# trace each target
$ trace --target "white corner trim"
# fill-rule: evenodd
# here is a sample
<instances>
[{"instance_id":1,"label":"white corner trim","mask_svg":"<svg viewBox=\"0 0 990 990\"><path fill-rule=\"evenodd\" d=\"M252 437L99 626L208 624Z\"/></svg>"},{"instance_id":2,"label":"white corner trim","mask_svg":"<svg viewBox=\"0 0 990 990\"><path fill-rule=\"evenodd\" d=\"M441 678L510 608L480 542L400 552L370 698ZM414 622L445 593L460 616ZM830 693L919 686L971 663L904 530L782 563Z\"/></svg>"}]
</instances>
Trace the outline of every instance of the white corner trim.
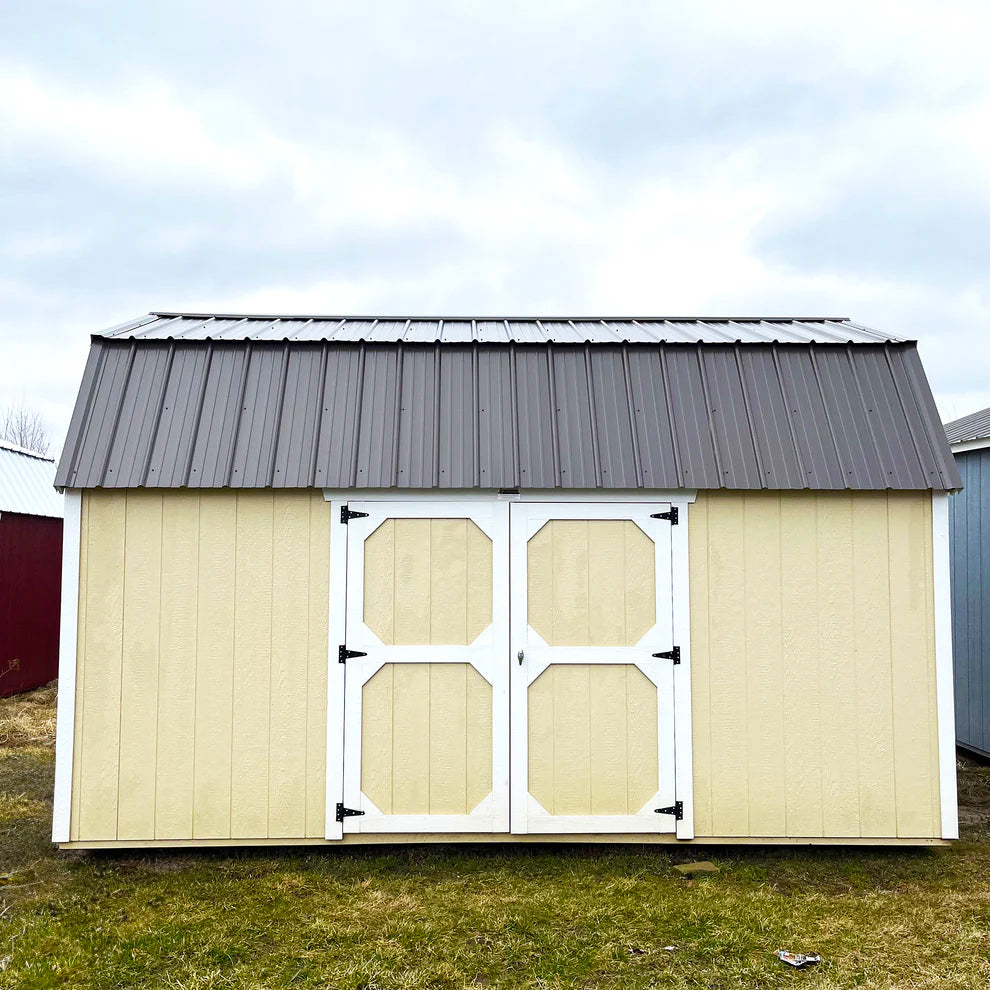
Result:
<instances>
[{"instance_id":1,"label":"white corner trim","mask_svg":"<svg viewBox=\"0 0 990 990\"><path fill-rule=\"evenodd\" d=\"M680 664L674 667L675 785L676 798L682 802L682 818L676 824L677 839L694 839L693 798L692 703L691 680L689 556L688 519L690 504L686 501L672 503L678 507L680 516L677 526L671 526L671 562L672 574L671 587L673 611L673 641L680 649Z\"/></svg>"},{"instance_id":2,"label":"white corner trim","mask_svg":"<svg viewBox=\"0 0 990 990\"><path fill-rule=\"evenodd\" d=\"M344 756L344 719L345 665L340 663L337 654L340 645L345 643L347 551L347 526L341 523L341 510L347 501L335 499L330 501L331 518L330 529L328 650L326 725L326 804L325 835L327 839L343 839L342 823L336 821L336 806L343 798Z\"/></svg>"},{"instance_id":3,"label":"white corner trim","mask_svg":"<svg viewBox=\"0 0 990 990\"><path fill-rule=\"evenodd\" d=\"M52 841L57 843L70 842L70 825L76 689L80 551L81 531L81 492L77 490L65 490L64 497L58 686L56 736L56 760L53 809Z\"/></svg>"},{"instance_id":4,"label":"white corner trim","mask_svg":"<svg viewBox=\"0 0 990 990\"><path fill-rule=\"evenodd\" d=\"M932 493L933 543L933 568L937 718L941 819L941 835L943 839L955 839L959 837L956 773L956 750L951 617L949 520L948 495L944 493Z\"/></svg>"}]
</instances>

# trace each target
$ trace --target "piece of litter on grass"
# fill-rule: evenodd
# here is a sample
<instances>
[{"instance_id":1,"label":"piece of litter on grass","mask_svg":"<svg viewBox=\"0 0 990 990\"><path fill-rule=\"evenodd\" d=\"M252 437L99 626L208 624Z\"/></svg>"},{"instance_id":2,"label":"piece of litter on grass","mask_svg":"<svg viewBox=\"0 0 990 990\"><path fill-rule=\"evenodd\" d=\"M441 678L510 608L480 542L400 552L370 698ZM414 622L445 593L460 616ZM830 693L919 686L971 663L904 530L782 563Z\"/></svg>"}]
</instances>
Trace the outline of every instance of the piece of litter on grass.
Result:
<instances>
[{"instance_id":1,"label":"piece of litter on grass","mask_svg":"<svg viewBox=\"0 0 990 990\"><path fill-rule=\"evenodd\" d=\"M709 873L718 872L718 867L710 861L701 861L699 862L690 863L675 866L674 869L684 875L689 875L695 873Z\"/></svg>"},{"instance_id":2,"label":"piece of litter on grass","mask_svg":"<svg viewBox=\"0 0 990 990\"><path fill-rule=\"evenodd\" d=\"M821 960L820 954L809 954L797 953L786 950L776 950L774 954L783 962L795 968L801 968L819 963Z\"/></svg>"},{"instance_id":3,"label":"piece of litter on grass","mask_svg":"<svg viewBox=\"0 0 990 990\"><path fill-rule=\"evenodd\" d=\"M663 950L668 952L672 952L676 951L676 946L673 945L663 946Z\"/></svg>"}]
</instances>

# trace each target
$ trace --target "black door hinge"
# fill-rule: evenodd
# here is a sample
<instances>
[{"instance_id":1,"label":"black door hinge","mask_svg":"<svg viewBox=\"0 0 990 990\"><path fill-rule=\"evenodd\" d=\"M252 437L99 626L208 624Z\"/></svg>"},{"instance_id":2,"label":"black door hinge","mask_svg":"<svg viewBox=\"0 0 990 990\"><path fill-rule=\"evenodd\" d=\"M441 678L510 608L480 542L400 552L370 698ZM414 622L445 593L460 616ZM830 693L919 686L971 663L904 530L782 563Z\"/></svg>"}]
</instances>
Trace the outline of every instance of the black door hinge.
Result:
<instances>
[{"instance_id":1,"label":"black door hinge","mask_svg":"<svg viewBox=\"0 0 990 990\"><path fill-rule=\"evenodd\" d=\"M353 658L367 656L366 652L351 650L347 649L345 645L340 645L338 652L338 663L345 663L348 659Z\"/></svg>"},{"instance_id":2,"label":"black door hinge","mask_svg":"<svg viewBox=\"0 0 990 990\"><path fill-rule=\"evenodd\" d=\"M670 650L653 654L654 658L668 659L672 660L673 665L679 665L681 662L681 652L679 646L675 646Z\"/></svg>"},{"instance_id":3,"label":"black door hinge","mask_svg":"<svg viewBox=\"0 0 990 990\"><path fill-rule=\"evenodd\" d=\"M651 518L667 520L673 525L678 525L678 509L675 505L667 512L651 514Z\"/></svg>"},{"instance_id":4,"label":"black door hinge","mask_svg":"<svg viewBox=\"0 0 990 990\"><path fill-rule=\"evenodd\" d=\"M361 810L345 807L341 801L336 804L336 822L342 822L346 817L361 816L365 815L365 812Z\"/></svg>"},{"instance_id":5,"label":"black door hinge","mask_svg":"<svg viewBox=\"0 0 990 990\"><path fill-rule=\"evenodd\" d=\"M675 819L679 821L683 819L683 802L678 799L672 806L655 809L655 813L668 815L672 815Z\"/></svg>"},{"instance_id":6,"label":"black door hinge","mask_svg":"<svg viewBox=\"0 0 990 990\"><path fill-rule=\"evenodd\" d=\"M346 524L352 519L356 518L367 517L369 513L350 509L346 504L341 506L341 510L340 519L341 523Z\"/></svg>"}]
</instances>

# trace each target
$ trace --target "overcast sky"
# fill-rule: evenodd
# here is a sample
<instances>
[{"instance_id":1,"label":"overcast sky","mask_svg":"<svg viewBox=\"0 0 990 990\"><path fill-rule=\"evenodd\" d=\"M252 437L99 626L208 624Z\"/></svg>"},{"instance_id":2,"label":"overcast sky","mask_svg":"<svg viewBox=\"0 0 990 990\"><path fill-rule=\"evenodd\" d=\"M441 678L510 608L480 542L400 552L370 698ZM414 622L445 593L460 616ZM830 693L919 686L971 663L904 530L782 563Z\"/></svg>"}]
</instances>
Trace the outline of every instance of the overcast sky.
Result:
<instances>
[{"instance_id":1,"label":"overcast sky","mask_svg":"<svg viewBox=\"0 0 990 990\"><path fill-rule=\"evenodd\" d=\"M942 414L950 419L990 404L990 57L990 4L930 2L630 2L356 3L172 0L168 3L3 1L0 5L0 404L21 396L40 407L60 448L92 332L151 310L404 314L843 315L917 340Z\"/></svg>"}]
</instances>

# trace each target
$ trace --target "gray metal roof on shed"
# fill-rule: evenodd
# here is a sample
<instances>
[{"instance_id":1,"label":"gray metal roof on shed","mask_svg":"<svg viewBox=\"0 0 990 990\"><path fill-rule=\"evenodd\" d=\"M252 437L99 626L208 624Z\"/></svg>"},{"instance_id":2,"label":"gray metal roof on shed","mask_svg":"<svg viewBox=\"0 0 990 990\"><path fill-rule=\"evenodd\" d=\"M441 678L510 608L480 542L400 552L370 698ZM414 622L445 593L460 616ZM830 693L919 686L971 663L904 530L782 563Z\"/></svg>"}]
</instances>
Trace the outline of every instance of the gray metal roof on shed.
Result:
<instances>
[{"instance_id":1,"label":"gray metal roof on shed","mask_svg":"<svg viewBox=\"0 0 990 990\"><path fill-rule=\"evenodd\" d=\"M945 424L945 433L950 444L964 443L977 440L990 439L990 407L973 413Z\"/></svg>"},{"instance_id":2,"label":"gray metal roof on shed","mask_svg":"<svg viewBox=\"0 0 990 990\"><path fill-rule=\"evenodd\" d=\"M508 317L387 317L275 316L154 312L102 332L104 337L152 340L236 340L439 343L694 343L872 343L894 341L899 339L841 317L767 318L626 317L622 318Z\"/></svg>"},{"instance_id":3,"label":"gray metal roof on shed","mask_svg":"<svg viewBox=\"0 0 990 990\"><path fill-rule=\"evenodd\" d=\"M731 340L651 343L623 342L566 343L361 341L206 337L139 336L133 328L95 337L57 476L60 487L544 488L939 489L958 488L959 478L914 344L871 338L870 342ZM761 334L766 320L746 324Z\"/></svg>"},{"instance_id":4,"label":"gray metal roof on shed","mask_svg":"<svg viewBox=\"0 0 990 990\"><path fill-rule=\"evenodd\" d=\"M59 518L63 518L63 496L54 489L55 470L54 459L0 439L0 513L11 513Z\"/></svg>"}]
</instances>

